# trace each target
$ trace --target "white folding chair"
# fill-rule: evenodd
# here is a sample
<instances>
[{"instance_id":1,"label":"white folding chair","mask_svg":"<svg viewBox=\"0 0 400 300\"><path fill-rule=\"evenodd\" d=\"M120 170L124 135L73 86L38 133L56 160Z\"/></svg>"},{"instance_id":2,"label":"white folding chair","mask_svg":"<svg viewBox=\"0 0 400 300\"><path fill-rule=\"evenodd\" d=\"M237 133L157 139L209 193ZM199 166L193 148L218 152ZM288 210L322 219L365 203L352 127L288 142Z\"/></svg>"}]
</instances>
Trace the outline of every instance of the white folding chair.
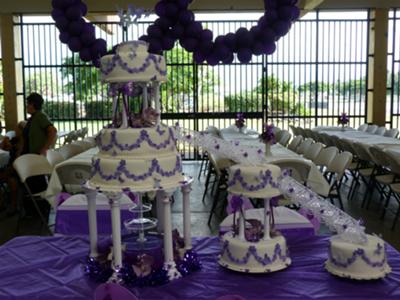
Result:
<instances>
[{"instance_id":1,"label":"white folding chair","mask_svg":"<svg viewBox=\"0 0 400 300\"><path fill-rule=\"evenodd\" d=\"M47 151L46 157L48 161L52 167L52 169L59 163L65 160L63 156L60 152L56 150L51 149Z\"/></svg>"},{"instance_id":2,"label":"white folding chair","mask_svg":"<svg viewBox=\"0 0 400 300\"><path fill-rule=\"evenodd\" d=\"M75 144L67 144L58 149L58 150L64 158L65 160L80 153L84 151L84 149L82 146Z\"/></svg>"},{"instance_id":3,"label":"white folding chair","mask_svg":"<svg viewBox=\"0 0 400 300\"><path fill-rule=\"evenodd\" d=\"M91 174L91 164L67 163L61 165L56 168L56 171L63 189L63 191L71 193L75 193L82 192L82 185L85 181L89 179Z\"/></svg>"},{"instance_id":4,"label":"white folding chair","mask_svg":"<svg viewBox=\"0 0 400 300\"><path fill-rule=\"evenodd\" d=\"M321 151L323 147L323 144L319 143L315 143L311 145L310 145L306 151L303 156L308 159L314 161Z\"/></svg>"},{"instance_id":5,"label":"white folding chair","mask_svg":"<svg viewBox=\"0 0 400 300\"><path fill-rule=\"evenodd\" d=\"M376 135L384 136L383 135L385 134L386 130L387 129L383 126L379 127L374 133Z\"/></svg>"},{"instance_id":6,"label":"white folding chair","mask_svg":"<svg viewBox=\"0 0 400 300\"><path fill-rule=\"evenodd\" d=\"M315 159L313 160L314 164L318 166L322 169L327 166L330 165L333 160L338 153L340 151L335 147L328 147L323 149L322 149Z\"/></svg>"},{"instance_id":7,"label":"white folding chair","mask_svg":"<svg viewBox=\"0 0 400 300\"><path fill-rule=\"evenodd\" d=\"M386 137L398 138L397 137L399 133L399 130L397 128L394 128L386 130L386 132L384 134L385 138Z\"/></svg>"},{"instance_id":8,"label":"white folding chair","mask_svg":"<svg viewBox=\"0 0 400 300\"><path fill-rule=\"evenodd\" d=\"M52 171L52 168L48 161L46 157L36 154L26 154L19 157L14 161L13 166L17 173L27 192L29 197L33 202L35 208L40 218L42 223L50 234L52 233L49 227L48 222L38 205L38 201L48 201L44 198L47 186L41 191L37 191L37 186L30 185L27 181L31 178L35 176L43 176L48 184L48 179Z\"/></svg>"},{"instance_id":9,"label":"white folding chair","mask_svg":"<svg viewBox=\"0 0 400 300\"><path fill-rule=\"evenodd\" d=\"M290 172L290 176L302 184L306 183L310 173L311 167L310 163L305 162L307 161L296 159L283 159L285 160L281 160L272 162L273 164L278 166L283 170L289 170Z\"/></svg>"},{"instance_id":10,"label":"white folding chair","mask_svg":"<svg viewBox=\"0 0 400 300\"><path fill-rule=\"evenodd\" d=\"M299 146L303 139L303 137L299 135L297 135L297 137L296 135L288 146L288 149L294 152L295 152L298 146Z\"/></svg>"},{"instance_id":11,"label":"white folding chair","mask_svg":"<svg viewBox=\"0 0 400 300\"><path fill-rule=\"evenodd\" d=\"M367 130L368 126L368 124L361 124L363 125L359 126L357 130L360 131L366 132L365 131Z\"/></svg>"},{"instance_id":12,"label":"white folding chair","mask_svg":"<svg viewBox=\"0 0 400 300\"><path fill-rule=\"evenodd\" d=\"M88 141L80 140L72 142L72 145L77 145L82 147L83 149L83 151L85 151L93 147L92 143Z\"/></svg>"},{"instance_id":13,"label":"white folding chair","mask_svg":"<svg viewBox=\"0 0 400 300\"><path fill-rule=\"evenodd\" d=\"M281 131L282 133L280 139L279 138L278 143L284 146L285 147L286 147L290 140L291 136L291 135L287 130L283 130Z\"/></svg>"},{"instance_id":14,"label":"white folding chair","mask_svg":"<svg viewBox=\"0 0 400 300\"><path fill-rule=\"evenodd\" d=\"M297 153L302 155L303 154L306 152L309 147L313 142L313 140L308 138L304 140L299 146L296 150Z\"/></svg>"},{"instance_id":15,"label":"white folding chair","mask_svg":"<svg viewBox=\"0 0 400 300\"><path fill-rule=\"evenodd\" d=\"M368 125L366 132L369 133L373 134L377 131L378 127L379 126L372 124L374 125Z\"/></svg>"}]
</instances>

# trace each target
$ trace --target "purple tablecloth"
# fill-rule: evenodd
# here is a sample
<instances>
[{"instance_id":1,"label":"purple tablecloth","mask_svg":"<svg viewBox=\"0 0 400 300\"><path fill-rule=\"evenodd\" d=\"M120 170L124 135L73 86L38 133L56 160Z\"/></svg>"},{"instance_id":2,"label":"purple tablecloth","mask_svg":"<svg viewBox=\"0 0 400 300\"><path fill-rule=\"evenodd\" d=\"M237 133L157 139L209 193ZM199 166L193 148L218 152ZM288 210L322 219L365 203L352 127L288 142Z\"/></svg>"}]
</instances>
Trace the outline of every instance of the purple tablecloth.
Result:
<instances>
[{"instance_id":1,"label":"purple tablecloth","mask_svg":"<svg viewBox=\"0 0 400 300\"><path fill-rule=\"evenodd\" d=\"M238 273L220 267L216 262L220 247L218 237L202 238L195 238L193 244L203 264L203 269L193 274L160 287L133 288L133 292L140 299L213 299L226 294L239 294L248 300L259 299L400 299L400 256L396 250L388 246L389 263L393 271L385 279L361 282L338 278L326 272L323 265L327 257L327 247L328 237L293 237L287 238L293 264L286 270L274 273L257 275ZM72 236L64 237L20 237L12 240L0 248L0 299L92 299L97 284L85 277L81 263L88 250L88 239Z\"/></svg>"}]
</instances>

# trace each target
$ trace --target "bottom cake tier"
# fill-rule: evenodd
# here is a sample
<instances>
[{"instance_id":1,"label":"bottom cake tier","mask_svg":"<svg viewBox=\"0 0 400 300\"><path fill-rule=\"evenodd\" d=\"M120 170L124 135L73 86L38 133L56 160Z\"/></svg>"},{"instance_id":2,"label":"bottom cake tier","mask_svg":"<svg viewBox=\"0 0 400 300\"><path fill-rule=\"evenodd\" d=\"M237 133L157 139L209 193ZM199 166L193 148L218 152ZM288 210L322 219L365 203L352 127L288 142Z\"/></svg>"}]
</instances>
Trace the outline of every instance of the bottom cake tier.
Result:
<instances>
[{"instance_id":1,"label":"bottom cake tier","mask_svg":"<svg viewBox=\"0 0 400 300\"><path fill-rule=\"evenodd\" d=\"M261 240L258 242L250 242L240 239L231 232L227 232L222 238L222 250L219 260L219 264L222 266L235 271L250 273L269 273L287 268L291 263L285 239L283 236L277 236L267 240Z\"/></svg>"}]
</instances>

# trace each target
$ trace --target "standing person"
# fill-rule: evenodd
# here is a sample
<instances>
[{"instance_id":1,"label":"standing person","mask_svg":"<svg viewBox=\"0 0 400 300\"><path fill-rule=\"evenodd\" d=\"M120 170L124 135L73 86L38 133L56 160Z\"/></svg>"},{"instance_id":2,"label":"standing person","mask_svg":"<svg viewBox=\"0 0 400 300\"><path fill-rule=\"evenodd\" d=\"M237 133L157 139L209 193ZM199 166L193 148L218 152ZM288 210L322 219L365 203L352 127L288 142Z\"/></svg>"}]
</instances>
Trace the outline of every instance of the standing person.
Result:
<instances>
[{"instance_id":1,"label":"standing person","mask_svg":"<svg viewBox=\"0 0 400 300\"><path fill-rule=\"evenodd\" d=\"M51 146L55 144L57 137L57 130L51 122L46 114L42 112L42 108L44 101L41 95L37 93L32 93L27 97L26 108L27 112L32 116L28 120L23 132L24 144L24 148L22 154L32 153L37 154L46 155L47 151Z\"/></svg>"}]
</instances>

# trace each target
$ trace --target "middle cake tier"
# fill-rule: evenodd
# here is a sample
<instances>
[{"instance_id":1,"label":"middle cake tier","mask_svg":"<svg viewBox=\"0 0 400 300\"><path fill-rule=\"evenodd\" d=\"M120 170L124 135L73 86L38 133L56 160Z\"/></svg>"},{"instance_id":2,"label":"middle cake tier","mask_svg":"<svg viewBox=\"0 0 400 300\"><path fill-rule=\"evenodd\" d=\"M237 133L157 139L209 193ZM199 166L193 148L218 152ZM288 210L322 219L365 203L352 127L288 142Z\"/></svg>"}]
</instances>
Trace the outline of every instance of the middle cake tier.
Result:
<instances>
[{"instance_id":1,"label":"middle cake tier","mask_svg":"<svg viewBox=\"0 0 400 300\"><path fill-rule=\"evenodd\" d=\"M92 162L92 176L88 183L92 186L104 190L113 190L117 191L127 187L133 191L146 191L172 188L180 185L185 179L182 173L182 163L180 155L175 152L156 155L156 157L143 155L139 157L123 156L115 156L105 155L100 153L94 156Z\"/></svg>"}]
</instances>

